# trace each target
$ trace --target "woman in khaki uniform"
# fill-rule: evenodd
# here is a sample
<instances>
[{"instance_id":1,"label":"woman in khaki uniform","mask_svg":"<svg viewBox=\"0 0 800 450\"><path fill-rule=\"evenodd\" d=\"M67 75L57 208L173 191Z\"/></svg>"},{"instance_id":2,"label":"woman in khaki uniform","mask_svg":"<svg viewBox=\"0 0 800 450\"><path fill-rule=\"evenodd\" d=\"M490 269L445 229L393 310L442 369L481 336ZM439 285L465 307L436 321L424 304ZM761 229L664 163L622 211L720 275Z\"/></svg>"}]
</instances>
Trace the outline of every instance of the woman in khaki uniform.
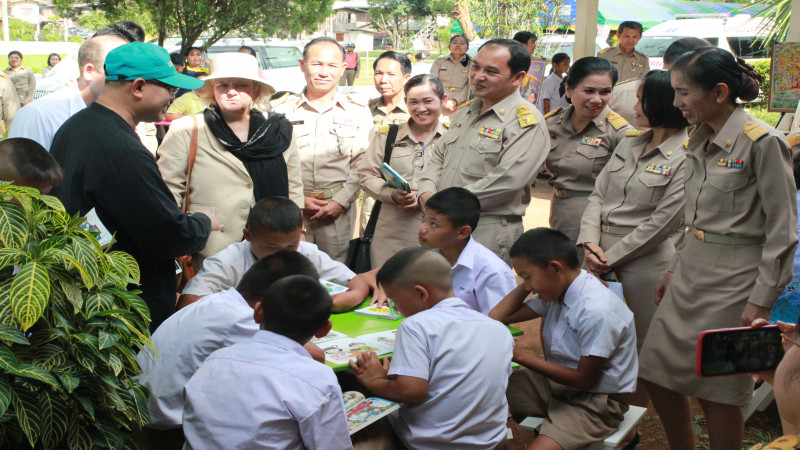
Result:
<instances>
[{"instance_id":1,"label":"woman in khaki uniform","mask_svg":"<svg viewBox=\"0 0 800 450\"><path fill-rule=\"evenodd\" d=\"M616 70L610 62L596 57L585 57L576 61L567 73L566 94L571 100L572 105L565 110L557 108L545 116L551 139L551 148L544 165L552 177L548 182L555 188L550 211L550 227L564 233L573 241L577 242L582 215L588 203L588 198L595 186L595 180L608 161L613 151L627 133L635 130L623 118L607 107L612 89L617 80Z\"/></svg>"},{"instance_id":2,"label":"woman in khaki uniform","mask_svg":"<svg viewBox=\"0 0 800 450\"><path fill-rule=\"evenodd\" d=\"M737 62L728 51L707 47L683 54L671 68L671 78L675 93L675 103L691 125L699 125L688 141L685 168L685 223L689 227L682 246L656 292L656 300L660 301L641 351L639 376L644 380L673 449L695 448L690 397L698 398L707 419L711 449L741 449L743 426L742 405L752 397L753 381L747 374L700 379L695 373L697 336L702 330L751 325L756 318L769 318L771 307L792 276L792 262L797 240L797 209L789 148L782 134L745 112L737 103L736 98L749 102L758 96L758 75L742 61Z\"/></svg>"},{"instance_id":3,"label":"woman in khaki uniform","mask_svg":"<svg viewBox=\"0 0 800 450\"><path fill-rule=\"evenodd\" d=\"M430 74L438 78L442 82L445 92L448 98L444 105L444 114L449 115L455 112L461 104L465 103L468 99L470 90L469 83L469 72L474 61L466 53L469 48L469 42L467 38L462 35L456 35L450 38L449 47L450 53L448 56L435 60L431 67Z\"/></svg>"},{"instance_id":4,"label":"woman in khaki uniform","mask_svg":"<svg viewBox=\"0 0 800 450\"><path fill-rule=\"evenodd\" d=\"M15 50L8 53L9 67L3 71L14 84L22 106L26 105L33 100L33 96L36 84L36 79L33 70L28 67L22 65L23 55L18 51Z\"/></svg>"},{"instance_id":5,"label":"woman in khaki uniform","mask_svg":"<svg viewBox=\"0 0 800 450\"><path fill-rule=\"evenodd\" d=\"M386 143L389 126L383 126L377 132L373 131L370 145L359 167L359 176L361 185L366 194L382 202L371 247L371 262L373 268L382 266L386 260L401 249L418 244L417 231L420 219L420 211L417 199L418 190L417 184L426 160L437 141L446 130L440 121L443 103L447 100L441 81L430 75L417 75L407 82L404 89L410 117L405 124L400 125L389 164L397 172L410 184L411 192L390 188L381 175L379 167L384 160Z\"/></svg>"},{"instance_id":6,"label":"woman in khaki uniform","mask_svg":"<svg viewBox=\"0 0 800 450\"><path fill-rule=\"evenodd\" d=\"M638 88L634 117L636 127L649 128L648 132L632 131L618 145L611 159L599 175L582 218L579 239L599 255L599 259L589 251L584 256L586 269L600 278L611 271L622 284L627 305L634 314L637 339L637 349L641 348L656 307L653 300L655 289L675 252L673 241L669 238L682 224L684 207L683 176L688 123L680 111L671 104L674 96L668 71L656 70L646 74ZM630 404L646 407L650 400L640 382Z\"/></svg>"}]
</instances>

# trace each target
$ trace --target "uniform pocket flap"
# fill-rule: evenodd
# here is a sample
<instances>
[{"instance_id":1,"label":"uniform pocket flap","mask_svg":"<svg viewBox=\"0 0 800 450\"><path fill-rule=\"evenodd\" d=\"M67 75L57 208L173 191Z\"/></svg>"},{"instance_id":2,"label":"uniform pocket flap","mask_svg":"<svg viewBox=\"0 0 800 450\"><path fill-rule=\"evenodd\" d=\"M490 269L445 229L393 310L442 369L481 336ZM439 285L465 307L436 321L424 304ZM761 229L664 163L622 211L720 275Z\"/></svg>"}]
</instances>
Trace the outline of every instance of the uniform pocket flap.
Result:
<instances>
[{"instance_id":1,"label":"uniform pocket flap","mask_svg":"<svg viewBox=\"0 0 800 450\"><path fill-rule=\"evenodd\" d=\"M649 187L658 187L667 185L671 181L671 176L668 176L644 172L639 174L638 179L645 185Z\"/></svg>"},{"instance_id":2,"label":"uniform pocket flap","mask_svg":"<svg viewBox=\"0 0 800 450\"><path fill-rule=\"evenodd\" d=\"M502 148L502 142L498 139L493 139L485 138L480 140L477 144L471 145L477 152L482 154L491 153L498 153Z\"/></svg>"},{"instance_id":3,"label":"uniform pocket flap","mask_svg":"<svg viewBox=\"0 0 800 450\"><path fill-rule=\"evenodd\" d=\"M709 184L723 192L731 192L745 187L748 183L749 179L749 175L709 175Z\"/></svg>"},{"instance_id":4,"label":"uniform pocket flap","mask_svg":"<svg viewBox=\"0 0 800 450\"><path fill-rule=\"evenodd\" d=\"M604 157L608 155L607 149L603 147L597 147L586 145L579 145L577 149L578 153L590 159L594 159Z\"/></svg>"}]
</instances>

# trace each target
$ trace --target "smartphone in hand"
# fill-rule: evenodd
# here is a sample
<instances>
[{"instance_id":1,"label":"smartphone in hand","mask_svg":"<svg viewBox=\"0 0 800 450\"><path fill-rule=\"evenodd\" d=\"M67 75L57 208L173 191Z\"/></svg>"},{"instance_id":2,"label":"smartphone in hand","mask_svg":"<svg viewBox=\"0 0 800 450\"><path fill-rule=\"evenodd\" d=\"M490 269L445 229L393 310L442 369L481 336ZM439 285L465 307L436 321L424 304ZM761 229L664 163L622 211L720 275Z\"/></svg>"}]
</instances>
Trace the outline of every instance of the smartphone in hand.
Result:
<instances>
[{"instance_id":1,"label":"smartphone in hand","mask_svg":"<svg viewBox=\"0 0 800 450\"><path fill-rule=\"evenodd\" d=\"M700 333L697 346L696 372L698 376L707 377L772 370L777 367L783 356L781 332L775 324L758 328L747 327L707 330Z\"/></svg>"}]
</instances>

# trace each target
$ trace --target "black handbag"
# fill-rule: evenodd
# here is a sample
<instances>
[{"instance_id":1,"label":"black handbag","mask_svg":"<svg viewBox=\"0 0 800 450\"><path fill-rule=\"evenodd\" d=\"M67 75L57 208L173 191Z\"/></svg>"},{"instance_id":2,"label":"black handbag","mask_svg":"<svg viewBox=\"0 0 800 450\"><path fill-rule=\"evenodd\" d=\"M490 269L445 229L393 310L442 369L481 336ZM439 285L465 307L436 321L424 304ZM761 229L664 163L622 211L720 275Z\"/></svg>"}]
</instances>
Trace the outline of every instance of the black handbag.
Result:
<instances>
[{"instance_id":1,"label":"black handbag","mask_svg":"<svg viewBox=\"0 0 800 450\"><path fill-rule=\"evenodd\" d=\"M367 225L363 235L350 241L345 263L352 271L358 274L370 271L371 269L370 249L382 203L381 201L376 201L373 208ZM389 128L385 149L384 162L389 163L393 148L399 129L399 125L389 125Z\"/></svg>"}]
</instances>

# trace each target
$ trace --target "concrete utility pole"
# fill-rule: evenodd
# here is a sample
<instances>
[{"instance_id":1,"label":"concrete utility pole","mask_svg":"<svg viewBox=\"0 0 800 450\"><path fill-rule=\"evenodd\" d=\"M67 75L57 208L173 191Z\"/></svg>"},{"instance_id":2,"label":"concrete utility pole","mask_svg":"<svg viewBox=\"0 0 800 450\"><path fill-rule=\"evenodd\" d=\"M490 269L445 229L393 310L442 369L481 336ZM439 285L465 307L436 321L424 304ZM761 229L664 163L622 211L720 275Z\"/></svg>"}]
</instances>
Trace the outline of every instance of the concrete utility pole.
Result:
<instances>
[{"instance_id":1,"label":"concrete utility pole","mask_svg":"<svg viewBox=\"0 0 800 450\"><path fill-rule=\"evenodd\" d=\"M796 42L800 41L800 0L792 0L791 7L791 13L789 23L789 27L787 33L786 42Z\"/></svg>"},{"instance_id":2,"label":"concrete utility pole","mask_svg":"<svg viewBox=\"0 0 800 450\"><path fill-rule=\"evenodd\" d=\"M595 40L597 32L599 0L582 0L576 2L575 42L574 47L574 60L588 56L594 56L595 50ZM799 2L800 0L793 0Z\"/></svg>"}]
</instances>

